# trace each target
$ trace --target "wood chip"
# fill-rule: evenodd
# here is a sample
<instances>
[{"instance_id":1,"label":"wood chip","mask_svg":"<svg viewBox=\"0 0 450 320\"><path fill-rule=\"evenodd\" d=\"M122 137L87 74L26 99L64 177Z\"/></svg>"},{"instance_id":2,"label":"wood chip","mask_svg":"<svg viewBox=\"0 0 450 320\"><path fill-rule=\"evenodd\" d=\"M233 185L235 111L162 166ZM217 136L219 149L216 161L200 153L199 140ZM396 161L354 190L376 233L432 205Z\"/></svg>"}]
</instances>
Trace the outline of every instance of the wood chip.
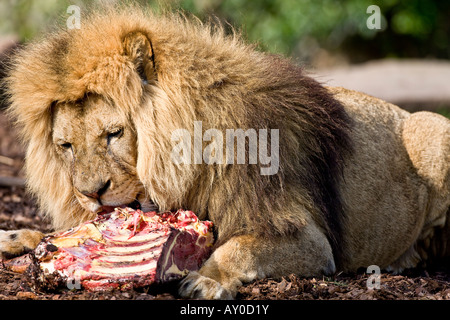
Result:
<instances>
[{"instance_id":1,"label":"wood chip","mask_svg":"<svg viewBox=\"0 0 450 320\"><path fill-rule=\"evenodd\" d=\"M3 164L10 166L13 166L14 164L14 159L4 156L1 156L0 154L0 163Z\"/></svg>"},{"instance_id":2,"label":"wood chip","mask_svg":"<svg viewBox=\"0 0 450 320\"><path fill-rule=\"evenodd\" d=\"M20 299L37 299L37 297L35 293L31 292L23 291L19 291L18 293L17 291L16 297Z\"/></svg>"},{"instance_id":3,"label":"wood chip","mask_svg":"<svg viewBox=\"0 0 450 320\"><path fill-rule=\"evenodd\" d=\"M8 187L17 186L24 186L25 184L25 180L21 178L5 176L0 176L0 186Z\"/></svg>"}]
</instances>

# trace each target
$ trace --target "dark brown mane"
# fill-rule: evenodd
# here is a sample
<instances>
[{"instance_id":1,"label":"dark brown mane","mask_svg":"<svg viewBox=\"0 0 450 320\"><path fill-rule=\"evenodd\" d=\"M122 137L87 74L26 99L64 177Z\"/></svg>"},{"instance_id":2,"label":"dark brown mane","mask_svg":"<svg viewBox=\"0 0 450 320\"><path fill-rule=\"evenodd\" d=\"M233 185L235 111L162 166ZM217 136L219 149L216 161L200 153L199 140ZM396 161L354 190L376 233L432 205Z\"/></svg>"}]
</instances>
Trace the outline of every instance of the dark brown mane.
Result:
<instances>
[{"instance_id":1,"label":"dark brown mane","mask_svg":"<svg viewBox=\"0 0 450 320\"><path fill-rule=\"evenodd\" d=\"M338 186L341 176L344 154L351 150L350 129L350 120L341 104L334 98L330 92L315 80L305 75L302 69L285 59L274 56L267 56L271 61L267 65L271 67L265 71L266 81L258 90L259 99L265 100L265 110L260 109L255 112L256 122L266 121L271 128L280 128L280 174L268 178L269 183L261 183L256 189L259 196L264 195L271 204L283 205L278 198L282 193L273 193L274 190L282 190L287 186L304 186L303 192L307 192L322 218L319 222L325 230L333 250L337 266L343 252L341 235L345 218ZM292 135L297 135L300 149L296 149L292 143ZM266 188L270 184L279 186L275 188ZM288 232L292 231L287 224ZM254 107L260 106L260 101Z\"/></svg>"}]
</instances>

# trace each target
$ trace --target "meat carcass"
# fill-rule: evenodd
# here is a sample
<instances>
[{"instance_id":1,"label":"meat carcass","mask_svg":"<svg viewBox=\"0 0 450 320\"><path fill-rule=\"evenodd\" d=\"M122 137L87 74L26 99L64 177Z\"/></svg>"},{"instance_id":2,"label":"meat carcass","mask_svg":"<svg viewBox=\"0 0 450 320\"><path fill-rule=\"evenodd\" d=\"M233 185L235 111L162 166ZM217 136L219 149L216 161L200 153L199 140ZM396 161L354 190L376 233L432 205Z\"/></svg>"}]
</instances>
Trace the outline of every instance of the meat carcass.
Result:
<instances>
[{"instance_id":1,"label":"meat carcass","mask_svg":"<svg viewBox=\"0 0 450 320\"><path fill-rule=\"evenodd\" d=\"M212 223L208 221L200 221L193 212L180 210L174 213L170 212L161 213L151 212L146 213L129 208L116 208L113 212L100 214L95 218L67 231L45 237L32 254L33 262L28 271L39 284L50 289L65 285L71 288L83 288L93 291L101 291L113 289L125 290L181 278L190 271L198 270L211 253L213 242Z\"/></svg>"}]
</instances>

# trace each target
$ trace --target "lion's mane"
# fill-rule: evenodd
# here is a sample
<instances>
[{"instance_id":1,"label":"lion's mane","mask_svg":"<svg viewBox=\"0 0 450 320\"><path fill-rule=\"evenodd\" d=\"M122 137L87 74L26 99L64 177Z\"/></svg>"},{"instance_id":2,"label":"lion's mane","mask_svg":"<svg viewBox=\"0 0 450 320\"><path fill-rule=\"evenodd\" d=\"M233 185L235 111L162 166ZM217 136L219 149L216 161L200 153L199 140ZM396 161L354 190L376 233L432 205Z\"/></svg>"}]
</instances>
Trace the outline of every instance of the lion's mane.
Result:
<instances>
[{"instance_id":1,"label":"lion's mane","mask_svg":"<svg viewBox=\"0 0 450 320\"><path fill-rule=\"evenodd\" d=\"M82 14L81 29L59 29L43 40L29 44L15 56L7 82L10 103L9 114L15 119L27 148L25 167L29 190L37 197L42 211L50 215L56 229L71 227L93 215L81 208L74 198L69 173L64 170L52 146L52 107L56 101L76 101L91 93L104 96L131 119L137 133L138 160L137 165L138 174L152 200L163 210L183 207L196 211L201 217L213 220L218 228L219 240L223 241L236 234L284 235L294 233L309 219L317 220L327 234L336 252L343 220L338 186L343 154L349 150L349 121L341 104L321 85L305 75L301 68L282 58L260 52L253 46L245 44L236 31L227 35L222 27L203 23L179 14L157 15L147 10L132 7L91 10L89 15ZM172 148L171 133L178 128L193 130L194 121L202 121L204 129L279 129L279 172L267 177L260 174L260 165L177 165L170 158ZM155 78L143 85L133 61L126 55L123 45L124 36L138 31L150 39L154 53Z\"/></svg>"}]
</instances>

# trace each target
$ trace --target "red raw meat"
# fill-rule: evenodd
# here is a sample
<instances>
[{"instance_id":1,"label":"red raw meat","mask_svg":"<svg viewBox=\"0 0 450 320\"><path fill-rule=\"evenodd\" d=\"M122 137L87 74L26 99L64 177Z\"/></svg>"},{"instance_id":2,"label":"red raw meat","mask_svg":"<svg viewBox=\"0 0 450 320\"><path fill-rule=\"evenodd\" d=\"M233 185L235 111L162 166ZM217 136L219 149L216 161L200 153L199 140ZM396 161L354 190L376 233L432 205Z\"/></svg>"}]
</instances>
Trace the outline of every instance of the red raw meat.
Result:
<instances>
[{"instance_id":1,"label":"red raw meat","mask_svg":"<svg viewBox=\"0 0 450 320\"><path fill-rule=\"evenodd\" d=\"M73 288L78 286L93 291L101 291L113 289L129 289L181 278L190 271L198 270L211 253L213 243L212 222L199 220L193 212L180 210L174 213L143 212L129 208L116 208L113 212L100 214L96 219L86 222L75 228L44 238L35 250L31 271L32 276L40 285L51 289L63 285Z\"/></svg>"}]
</instances>

